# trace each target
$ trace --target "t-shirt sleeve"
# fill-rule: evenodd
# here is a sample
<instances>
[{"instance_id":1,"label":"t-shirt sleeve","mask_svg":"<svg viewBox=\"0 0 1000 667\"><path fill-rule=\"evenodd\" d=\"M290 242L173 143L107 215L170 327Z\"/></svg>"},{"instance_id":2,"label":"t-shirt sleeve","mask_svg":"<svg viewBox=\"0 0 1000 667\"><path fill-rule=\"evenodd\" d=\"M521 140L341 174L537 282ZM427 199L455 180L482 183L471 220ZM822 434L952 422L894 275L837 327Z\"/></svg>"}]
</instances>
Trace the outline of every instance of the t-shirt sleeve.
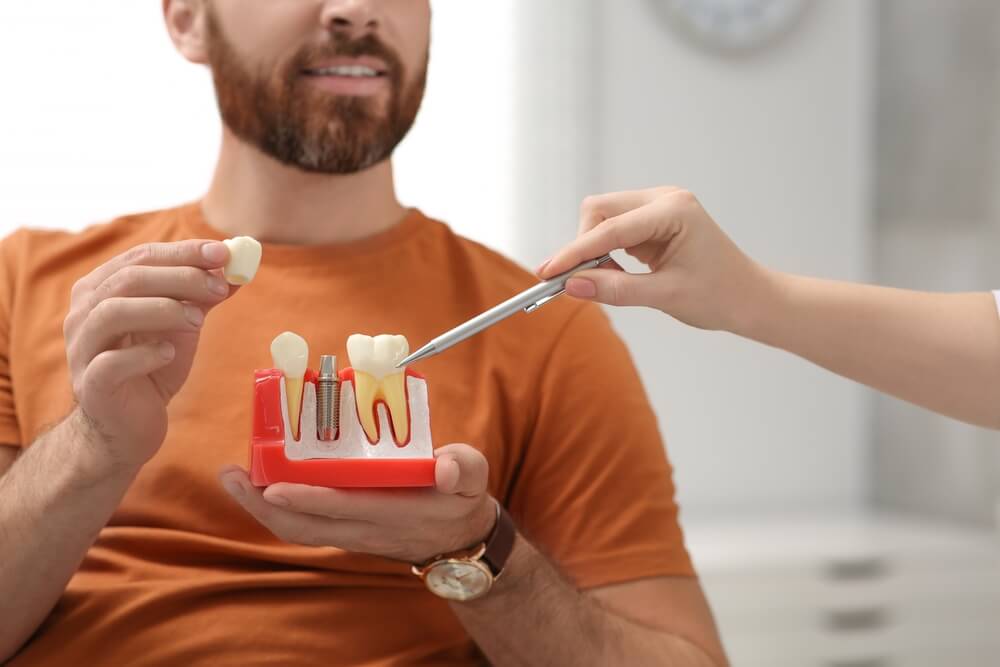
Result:
<instances>
[{"instance_id":1,"label":"t-shirt sleeve","mask_svg":"<svg viewBox=\"0 0 1000 667\"><path fill-rule=\"evenodd\" d=\"M0 240L0 446L22 446L17 415L11 371L11 340L12 318L16 285L18 246L23 236L23 231L18 231Z\"/></svg>"},{"instance_id":2,"label":"t-shirt sleeve","mask_svg":"<svg viewBox=\"0 0 1000 667\"><path fill-rule=\"evenodd\" d=\"M538 369L538 415L510 496L510 509L524 535L550 557L582 589L656 576L694 576L694 571L683 541L670 468L655 416L628 351L599 307L586 303L566 324L544 366Z\"/></svg>"},{"instance_id":3,"label":"t-shirt sleeve","mask_svg":"<svg viewBox=\"0 0 1000 667\"><path fill-rule=\"evenodd\" d=\"M1000 314L1000 290L997 290L993 292L993 294L997 304L998 314L999 316Z\"/></svg>"}]
</instances>

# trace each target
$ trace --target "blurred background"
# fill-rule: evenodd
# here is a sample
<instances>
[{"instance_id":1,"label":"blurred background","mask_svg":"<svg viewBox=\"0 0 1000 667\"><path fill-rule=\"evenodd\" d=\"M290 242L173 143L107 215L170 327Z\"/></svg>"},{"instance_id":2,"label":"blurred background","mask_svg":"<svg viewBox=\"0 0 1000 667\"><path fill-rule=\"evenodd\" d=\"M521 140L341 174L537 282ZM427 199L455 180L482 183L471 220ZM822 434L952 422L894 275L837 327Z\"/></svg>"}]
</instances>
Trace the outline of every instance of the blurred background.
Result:
<instances>
[{"instance_id":1,"label":"blurred background","mask_svg":"<svg viewBox=\"0 0 1000 667\"><path fill-rule=\"evenodd\" d=\"M396 155L401 198L531 267L575 234L578 203L588 193L671 184L689 187L748 253L776 268L819 276L937 290L983 290L1000 286L1000 4L992 0L523 0L495 3L436 0L429 89L417 126ZM784 354L722 334L694 331L649 312L619 309L611 314L643 373L674 463L685 528L734 665L861 667L956 665L971 667L1000 664L1000 435L940 418L851 384ZM75 229L125 213L163 207L200 197L211 173L220 130L208 75L175 55L162 25L158 2L52 2L0 4L0 59L7 64L0 121L0 234L24 225Z\"/></svg>"}]
</instances>

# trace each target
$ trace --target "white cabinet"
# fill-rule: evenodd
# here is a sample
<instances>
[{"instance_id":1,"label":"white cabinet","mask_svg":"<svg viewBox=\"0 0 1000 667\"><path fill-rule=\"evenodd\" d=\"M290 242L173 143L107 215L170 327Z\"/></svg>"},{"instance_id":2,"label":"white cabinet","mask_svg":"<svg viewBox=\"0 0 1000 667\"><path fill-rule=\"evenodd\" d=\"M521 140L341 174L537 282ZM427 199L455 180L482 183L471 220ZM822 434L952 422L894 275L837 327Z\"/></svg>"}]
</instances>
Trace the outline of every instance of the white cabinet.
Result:
<instances>
[{"instance_id":1,"label":"white cabinet","mask_svg":"<svg viewBox=\"0 0 1000 667\"><path fill-rule=\"evenodd\" d=\"M993 533L884 515L812 518L780 517L717 521L688 521L688 543L734 667L921 667L928 666L995 667L1000 664L1000 540Z\"/></svg>"}]
</instances>

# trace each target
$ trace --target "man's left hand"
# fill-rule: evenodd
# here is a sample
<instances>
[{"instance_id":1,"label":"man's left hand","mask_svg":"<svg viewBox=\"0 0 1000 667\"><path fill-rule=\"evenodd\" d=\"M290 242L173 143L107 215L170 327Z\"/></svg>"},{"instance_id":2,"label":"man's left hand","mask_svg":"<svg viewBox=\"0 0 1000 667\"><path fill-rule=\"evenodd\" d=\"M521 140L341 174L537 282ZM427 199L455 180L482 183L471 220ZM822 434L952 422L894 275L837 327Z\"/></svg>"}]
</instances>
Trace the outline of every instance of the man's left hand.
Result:
<instances>
[{"instance_id":1,"label":"man's left hand","mask_svg":"<svg viewBox=\"0 0 1000 667\"><path fill-rule=\"evenodd\" d=\"M493 528L496 517L494 502L487 493L488 463L481 452L466 444L451 444L435 450L435 489L339 489L278 482L262 490L253 486L246 471L236 466L227 467L220 472L220 480L228 492L251 514L277 537L288 542L314 546L331 546L354 552L367 553L416 564L423 563L436 556L471 547L483 541Z\"/></svg>"}]
</instances>

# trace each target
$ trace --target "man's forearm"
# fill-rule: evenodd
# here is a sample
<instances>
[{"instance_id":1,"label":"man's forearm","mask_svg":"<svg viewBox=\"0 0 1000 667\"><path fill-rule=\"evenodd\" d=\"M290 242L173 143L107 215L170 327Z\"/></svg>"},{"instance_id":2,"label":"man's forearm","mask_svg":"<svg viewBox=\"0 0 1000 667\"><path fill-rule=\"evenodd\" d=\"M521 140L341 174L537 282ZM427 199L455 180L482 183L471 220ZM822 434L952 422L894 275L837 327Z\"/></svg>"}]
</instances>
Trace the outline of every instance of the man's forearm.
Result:
<instances>
[{"instance_id":1,"label":"man's forearm","mask_svg":"<svg viewBox=\"0 0 1000 667\"><path fill-rule=\"evenodd\" d=\"M991 293L944 294L919 292L823 280L770 272L767 289L747 303L742 325L734 333L789 351L841 375L913 403L968 422L1000 429L1000 319Z\"/></svg>"},{"instance_id":2,"label":"man's forearm","mask_svg":"<svg viewBox=\"0 0 1000 667\"><path fill-rule=\"evenodd\" d=\"M42 622L56 603L91 545L116 508L135 475L135 470L122 470L102 465L92 448L82 416L75 413L43 435L17 459L0 481L0 619L0 664L10 658Z\"/></svg>"},{"instance_id":3,"label":"man's forearm","mask_svg":"<svg viewBox=\"0 0 1000 667\"><path fill-rule=\"evenodd\" d=\"M527 541L519 536L514 550L502 575L490 593L480 600L452 604L452 608L464 626L492 663L501 667L509 665L595 665L657 665L685 667L718 667L702 649L685 639L636 623L605 608L595 599L579 591L559 574L553 565Z\"/></svg>"}]
</instances>

